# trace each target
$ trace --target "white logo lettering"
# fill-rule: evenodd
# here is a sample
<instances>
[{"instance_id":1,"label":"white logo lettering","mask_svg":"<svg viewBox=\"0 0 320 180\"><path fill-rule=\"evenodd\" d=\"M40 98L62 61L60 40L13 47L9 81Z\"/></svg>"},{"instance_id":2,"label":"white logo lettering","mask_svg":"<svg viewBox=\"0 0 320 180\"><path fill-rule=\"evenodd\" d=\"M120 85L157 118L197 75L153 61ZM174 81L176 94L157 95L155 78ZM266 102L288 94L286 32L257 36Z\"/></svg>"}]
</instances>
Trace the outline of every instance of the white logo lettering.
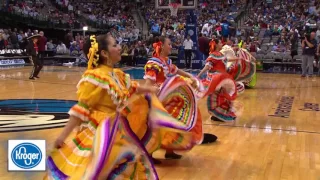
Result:
<instances>
[{"instance_id":1,"label":"white logo lettering","mask_svg":"<svg viewBox=\"0 0 320 180\"><path fill-rule=\"evenodd\" d=\"M27 151L25 147L20 147L19 149L15 151L15 155L16 159L23 160L24 160L25 165L29 166L32 165L33 161L34 160L39 159L39 155L41 154L37 153L27 153Z\"/></svg>"}]
</instances>

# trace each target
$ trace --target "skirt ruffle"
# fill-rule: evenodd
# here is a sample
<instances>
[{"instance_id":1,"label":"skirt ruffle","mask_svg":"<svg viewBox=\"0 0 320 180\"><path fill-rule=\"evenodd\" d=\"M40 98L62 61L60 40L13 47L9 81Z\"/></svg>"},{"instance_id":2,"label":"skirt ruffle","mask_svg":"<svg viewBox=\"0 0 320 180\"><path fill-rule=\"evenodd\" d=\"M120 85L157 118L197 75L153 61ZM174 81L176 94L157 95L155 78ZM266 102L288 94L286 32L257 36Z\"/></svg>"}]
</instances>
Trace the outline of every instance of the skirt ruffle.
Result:
<instances>
[{"instance_id":1,"label":"skirt ruffle","mask_svg":"<svg viewBox=\"0 0 320 180\"><path fill-rule=\"evenodd\" d=\"M250 79L244 82L244 85L249 88L254 88L256 86L257 80L257 75L258 74L254 73L253 77Z\"/></svg>"},{"instance_id":2,"label":"skirt ruffle","mask_svg":"<svg viewBox=\"0 0 320 180\"><path fill-rule=\"evenodd\" d=\"M232 78L228 73L207 73L207 77L203 80L203 84L205 88L205 91L201 92L203 97L208 96L207 99L207 105L209 113L213 116L223 121L232 121L236 119L236 116L232 107L232 102L236 99L237 95L237 89L235 81Z\"/></svg>"},{"instance_id":3,"label":"skirt ruffle","mask_svg":"<svg viewBox=\"0 0 320 180\"><path fill-rule=\"evenodd\" d=\"M238 95L242 94L245 90L245 86L244 83L240 82L238 82L236 83L237 89L237 93Z\"/></svg>"},{"instance_id":4,"label":"skirt ruffle","mask_svg":"<svg viewBox=\"0 0 320 180\"><path fill-rule=\"evenodd\" d=\"M132 177L142 179L159 179L147 151L138 138L131 129L126 119L119 114L114 118L109 118L101 122L98 127L95 134L92 149L86 156L76 156L75 148L72 149L68 144L59 149L55 149L50 155L47 162L48 172L44 179L64 180L65 179L71 180L86 179L107 179L128 178ZM81 135L84 132L80 132L77 136Z\"/></svg>"},{"instance_id":5,"label":"skirt ruffle","mask_svg":"<svg viewBox=\"0 0 320 180\"><path fill-rule=\"evenodd\" d=\"M204 87L204 90L201 92L197 92L201 95L197 95L200 97L205 97L215 92L220 90L223 87L225 90L229 95L230 100L234 100L236 98L237 92L236 86L235 82L229 74L225 73L207 73L207 75L206 79L202 80L202 83Z\"/></svg>"},{"instance_id":6,"label":"skirt ruffle","mask_svg":"<svg viewBox=\"0 0 320 180\"><path fill-rule=\"evenodd\" d=\"M167 79L162 85L160 91L158 94L159 99L165 108L168 113L180 122L182 122L188 128L184 131L189 131L193 133L193 138L191 141L192 144L200 144L203 138L202 123L200 112L197 107L197 97L195 96L195 92L193 88L188 84L190 84L187 79L177 75ZM175 137L175 139L182 139L177 135L170 134L172 135L165 135L168 137ZM161 146L164 148L169 146L169 141L166 141L165 145Z\"/></svg>"},{"instance_id":7,"label":"skirt ruffle","mask_svg":"<svg viewBox=\"0 0 320 180\"><path fill-rule=\"evenodd\" d=\"M236 118L235 112L234 112L232 104L233 103L228 97L229 95L225 93L221 92L216 92L214 93L209 95L207 99L207 105L209 113L220 120L223 121L227 122L235 120Z\"/></svg>"},{"instance_id":8,"label":"skirt ruffle","mask_svg":"<svg viewBox=\"0 0 320 180\"><path fill-rule=\"evenodd\" d=\"M239 82L245 81L251 78L255 74L256 70L256 66L255 62L250 62L243 59L240 59L238 60L230 66L228 67L227 71L232 77L235 81L241 81Z\"/></svg>"}]
</instances>

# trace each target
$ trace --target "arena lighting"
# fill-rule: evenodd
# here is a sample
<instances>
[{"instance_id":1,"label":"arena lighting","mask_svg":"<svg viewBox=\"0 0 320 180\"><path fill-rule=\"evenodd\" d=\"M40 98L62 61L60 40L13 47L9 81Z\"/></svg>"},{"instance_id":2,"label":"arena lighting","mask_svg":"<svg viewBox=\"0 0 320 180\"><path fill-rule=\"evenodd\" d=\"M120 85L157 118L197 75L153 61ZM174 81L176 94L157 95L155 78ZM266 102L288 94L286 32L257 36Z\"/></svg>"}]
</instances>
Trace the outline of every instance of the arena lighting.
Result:
<instances>
[{"instance_id":1,"label":"arena lighting","mask_svg":"<svg viewBox=\"0 0 320 180\"><path fill-rule=\"evenodd\" d=\"M83 36L85 36L85 32L88 30L88 26L84 26L83 29Z\"/></svg>"},{"instance_id":2,"label":"arena lighting","mask_svg":"<svg viewBox=\"0 0 320 180\"><path fill-rule=\"evenodd\" d=\"M88 26L84 26L83 29L83 31L87 31L88 30Z\"/></svg>"}]
</instances>

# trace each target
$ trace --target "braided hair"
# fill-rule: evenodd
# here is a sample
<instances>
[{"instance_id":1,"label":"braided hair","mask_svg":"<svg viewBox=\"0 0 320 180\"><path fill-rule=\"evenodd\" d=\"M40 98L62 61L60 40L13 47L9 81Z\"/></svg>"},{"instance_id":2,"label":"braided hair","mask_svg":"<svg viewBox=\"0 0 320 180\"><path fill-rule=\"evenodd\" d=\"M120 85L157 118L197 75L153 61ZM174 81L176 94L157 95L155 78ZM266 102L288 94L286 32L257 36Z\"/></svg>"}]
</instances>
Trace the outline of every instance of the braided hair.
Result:
<instances>
[{"instance_id":1,"label":"braided hair","mask_svg":"<svg viewBox=\"0 0 320 180\"><path fill-rule=\"evenodd\" d=\"M101 58L100 54L102 50L107 50L108 52L108 47L109 43L107 39L112 35L106 34L103 35L100 35L96 37L95 35L90 36L90 38L87 38L83 46L83 51L88 60L88 69L91 69L98 66L103 61Z\"/></svg>"}]
</instances>

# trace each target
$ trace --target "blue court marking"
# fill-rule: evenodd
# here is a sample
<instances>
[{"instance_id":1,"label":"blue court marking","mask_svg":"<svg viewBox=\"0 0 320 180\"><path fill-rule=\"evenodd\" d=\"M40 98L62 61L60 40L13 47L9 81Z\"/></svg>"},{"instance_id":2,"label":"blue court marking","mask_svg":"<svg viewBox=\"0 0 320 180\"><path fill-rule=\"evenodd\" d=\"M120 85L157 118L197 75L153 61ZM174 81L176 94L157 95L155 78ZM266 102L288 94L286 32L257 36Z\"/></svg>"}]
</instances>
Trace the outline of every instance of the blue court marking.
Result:
<instances>
[{"instance_id":1,"label":"blue court marking","mask_svg":"<svg viewBox=\"0 0 320 180\"><path fill-rule=\"evenodd\" d=\"M46 99L10 99L8 100L0 100L0 108L2 113L6 111L19 111L36 112L55 113L59 112L63 113L67 113L70 109L71 107L77 103L77 101L67 100Z\"/></svg>"},{"instance_id":2,"label":"blue court marking","mask_svg":"<svg viewBox=\"0 0 320 180\"><path fill-rule=\"evenodd\" d=\"M130 77L133 79L143 79L144 73L144 68L134 68L130 69L124 70L125 73L130 74ZM199 70L184 69L182 69L185 71L194 75L196 75L201 71Z\"/></svg>"}]
</instances>

